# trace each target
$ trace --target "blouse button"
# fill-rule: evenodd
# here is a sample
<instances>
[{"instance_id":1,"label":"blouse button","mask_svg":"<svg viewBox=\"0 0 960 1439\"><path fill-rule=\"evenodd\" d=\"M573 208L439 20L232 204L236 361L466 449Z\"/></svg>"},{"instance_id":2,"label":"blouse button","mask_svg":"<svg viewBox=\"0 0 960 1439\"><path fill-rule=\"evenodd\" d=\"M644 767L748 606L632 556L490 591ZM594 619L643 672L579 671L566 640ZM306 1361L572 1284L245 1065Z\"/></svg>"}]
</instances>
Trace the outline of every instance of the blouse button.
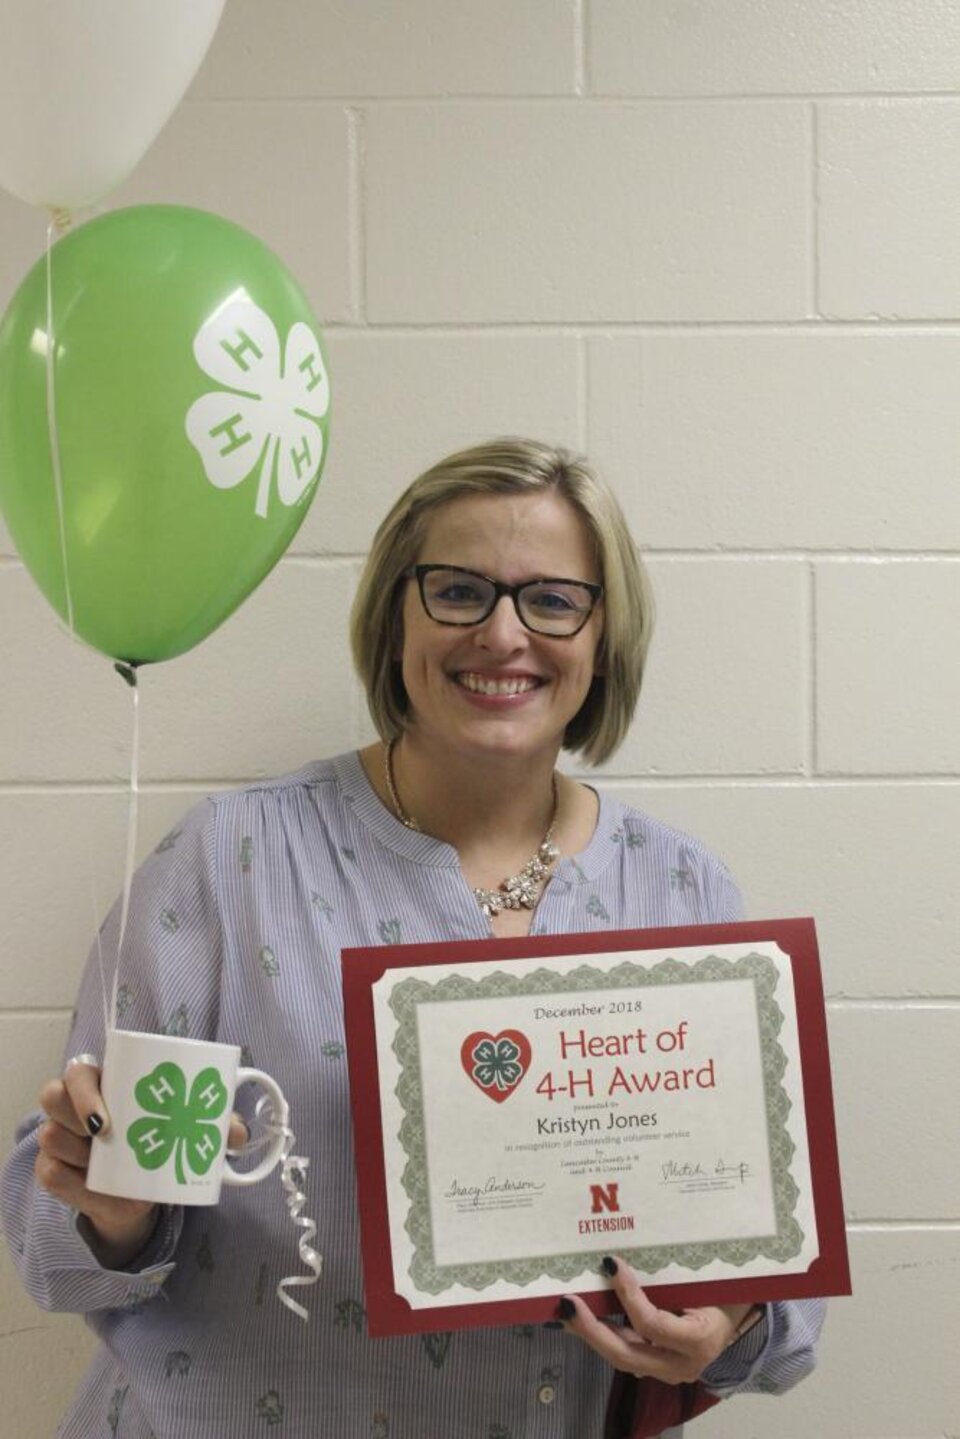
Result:
<instances>
[{"instance_id":1,"label":"blouse button","mask_svg":"<svg viewBox=\"0 0 960 1439\"><path fill-rule=\"evenodd\" d=\"M555 1387L549 1384L542 1384L537 1391L537 1397L540 1403L547 1405L551 1404L554 1400L556 1396L556 1391Z\"/></svg>"}]
</instances>

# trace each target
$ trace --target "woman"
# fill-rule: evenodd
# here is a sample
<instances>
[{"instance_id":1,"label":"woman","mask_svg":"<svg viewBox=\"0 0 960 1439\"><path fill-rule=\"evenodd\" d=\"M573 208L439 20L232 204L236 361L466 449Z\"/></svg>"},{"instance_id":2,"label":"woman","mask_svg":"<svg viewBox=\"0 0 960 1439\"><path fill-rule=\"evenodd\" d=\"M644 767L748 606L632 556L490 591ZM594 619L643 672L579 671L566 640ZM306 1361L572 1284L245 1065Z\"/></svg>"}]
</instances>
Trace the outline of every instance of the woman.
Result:
<instances>
[{"instance_id":1,"label":"woman","mask_svg":"<svg viewBox=\"0 0 960 1439\"><path fill-rule=\"evenodd\" d=\"M640 565L616 501L581 462L538 443L504 440L450 457L419 478L399 500L378 531L353 609L352 644L380 740L365 749L197 806L138 873L122 972L123 1027L181 1032L243 1044L252 1062L274 1073L289 1099L300 1150L313 1158L308 1193L325 1267L304 1326L274 1302L275 1281L295 1268L294 1239L273 1185L226 1191L216 1210L167 1210L92 1194L84 1184L90 1133L107 1123L94 1066L74 1063L40 1095L47 1121L28 1124L4 1175L5 1224L29 1292L45 1307L83 1311L103 1342L60 1433L215 1439L284 1426L291 1434L402 1439L585 1439L659 1432L659 1426L737 1389L777 1392L808 1372L823 1307L814 1303L699 1308L678 1316L655 1310L623 1261L606 1266L633 1328L601 1324L576 1297L560 1301L557 1325L369 1341L364 1330L338 971L340 950L348 946L733 920L741 913L738 892L723 867L697 843L555 771L561 746L600 763L624 737L639 691L652 611ZM98 1055L103 1045L99 976L89 965L67 1054Z\"/></svg>"}]
</instances>

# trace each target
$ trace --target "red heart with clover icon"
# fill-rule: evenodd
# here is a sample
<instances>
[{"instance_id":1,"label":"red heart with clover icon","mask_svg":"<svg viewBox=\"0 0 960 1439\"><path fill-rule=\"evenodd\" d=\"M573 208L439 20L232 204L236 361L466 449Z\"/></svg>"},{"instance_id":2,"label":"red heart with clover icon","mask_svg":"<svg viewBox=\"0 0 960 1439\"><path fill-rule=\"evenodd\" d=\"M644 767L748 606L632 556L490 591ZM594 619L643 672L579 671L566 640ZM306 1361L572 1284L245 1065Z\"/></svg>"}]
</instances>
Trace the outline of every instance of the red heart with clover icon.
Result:
<instances>
[{"instance_id":1,"label":"red heart with clover icon","mask_svg":"<svg viewBox=\"0 0 960 1439\"><path fill-rule=\"evenodd\" d=\"M489 1098L500 1104L507 1099L519 1085L528 1070L532 1053L530 1042L520 1030L506 1029L495 1035L489 1032L477 1031L467 1036L461 1047L461 1062L467 1076Z\"/></svg>"}]
</instances>

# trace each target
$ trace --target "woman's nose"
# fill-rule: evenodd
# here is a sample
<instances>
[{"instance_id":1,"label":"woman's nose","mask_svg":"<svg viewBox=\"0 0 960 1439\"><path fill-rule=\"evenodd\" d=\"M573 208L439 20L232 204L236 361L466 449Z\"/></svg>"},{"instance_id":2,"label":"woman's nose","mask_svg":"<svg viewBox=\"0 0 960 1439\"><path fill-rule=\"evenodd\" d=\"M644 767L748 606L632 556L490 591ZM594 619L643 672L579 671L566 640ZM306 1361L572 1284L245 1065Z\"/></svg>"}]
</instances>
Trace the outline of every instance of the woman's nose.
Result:
<instances>
[{"instance_id":1,"label":"woman's nose","mask_svg":"<svg viewBox=\"0 0 960 1439\"><path fill-rule=\"evenodd\" d=\"M478 641L488 649L511 652L524 643L528 633L521 621L511 595L501 595L487 619L478 628Z\"/></svg>"}]
</instances>

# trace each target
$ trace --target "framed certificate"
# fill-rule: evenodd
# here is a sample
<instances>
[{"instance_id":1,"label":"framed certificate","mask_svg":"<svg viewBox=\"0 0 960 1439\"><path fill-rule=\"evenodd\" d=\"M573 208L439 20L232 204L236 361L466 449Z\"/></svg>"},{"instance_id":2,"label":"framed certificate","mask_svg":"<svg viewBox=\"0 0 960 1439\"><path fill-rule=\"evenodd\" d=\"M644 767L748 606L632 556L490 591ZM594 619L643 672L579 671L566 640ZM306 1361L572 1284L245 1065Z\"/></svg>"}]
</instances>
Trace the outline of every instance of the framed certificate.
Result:
<instances>
[{"instance_id":1,"label":"framed certificate","mask_svg":"<svg viewBox=\"0 0 960 1439\"><path fill-rule=\"evenodd\" d=\"M823 1001L813 920L793 919L711 926L346 950L342 962L368 1321L372 1335L547 1320L562 1293L579 1292L599 1314L618 1308L599 1261L611 1252L633 1264L657 1304L671 1308L850 1292Z\"/></svg>"}]
</instances>

